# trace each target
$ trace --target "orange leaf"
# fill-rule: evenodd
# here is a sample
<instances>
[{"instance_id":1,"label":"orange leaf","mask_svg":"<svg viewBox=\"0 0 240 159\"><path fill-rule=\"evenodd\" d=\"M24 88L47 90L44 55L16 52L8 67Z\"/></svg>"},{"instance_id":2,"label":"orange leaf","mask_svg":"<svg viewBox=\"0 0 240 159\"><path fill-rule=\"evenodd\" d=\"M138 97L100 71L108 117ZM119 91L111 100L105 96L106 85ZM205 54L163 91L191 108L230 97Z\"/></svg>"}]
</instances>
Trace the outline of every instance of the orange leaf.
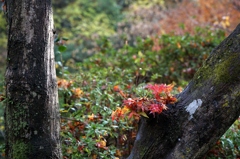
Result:
<instances>
[{"instance_id":1,"label":"orange leaf","mask_svg":"<svg viewBox=\"0 0 240 159\"><path fill-rule=\"evenodd\" d=\"M115 156L120 157L122 156L121 152L118 148L115 153Z\"/></svg>"},{"instance_id":2,"label":"orange leaf","mask_svg":"<svg viewBox=\"0 0 240 159\"><path fill-rule=\"evenodd\" d=\"M91 121L93 121L95 117L95 116L92 112L92 115L88 115L88 119Z\"/></svg>"},{"instance_id":3,"label":"orange leaf","mask_svg":"<svg viewBox=\"0 0 240 159\"><path fill-rule=\"evenodd\" d=\"M113 89L115 92L119 92L120 90L119 86L117 85L116 84L113 88Z\"/></svg>"},{"instance_id":4,"label":"orange leaf","mask_svg":"<svg viewBox=\"0 0 240 159\"><path fill-rule=\"evenodd\" d=\"M178 41L177 46L180 50L181 46L181 45Z\"/></svg>"},{"instance_id":5,"label":"orange leaf","mask_svg":"<svg viewBox=\"0 0 240 159\"><path fill-rule=\"evenodd\" d=\"M79 98L83 95L83 91L79 88L76 88L71 90L73 94L73 97L78 98Z\"/></svg>"}]
</instances>

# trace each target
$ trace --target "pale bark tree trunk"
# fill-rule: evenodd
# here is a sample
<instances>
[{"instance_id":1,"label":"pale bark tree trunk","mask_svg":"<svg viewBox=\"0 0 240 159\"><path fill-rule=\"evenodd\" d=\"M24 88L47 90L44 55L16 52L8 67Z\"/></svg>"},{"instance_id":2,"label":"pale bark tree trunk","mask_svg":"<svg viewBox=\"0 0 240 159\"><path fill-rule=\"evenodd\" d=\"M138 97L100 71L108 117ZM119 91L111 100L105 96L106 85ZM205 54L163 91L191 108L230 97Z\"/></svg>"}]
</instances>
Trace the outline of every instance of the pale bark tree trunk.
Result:
<instances>
[{"instance_id":1,"label":"pale bark tree trunk","mask_svg":"<svg viewBox=\"0 0 240 159\"><path fill-rule=\"evenodd\" d=\"M196 159L203 158L206 153L216 142L240 115L240 25L238 25L231 35L224 40L218 47L214 49L209 57L195 75L193 79L181 94L178 95L178 101L176 104L169 106L168 110L156 118L147 119L143 118L141 120L139 129L135 143L131 153L128 159L162 159Z\"/></svg>"},{"instance_id":2,"label":"pale bark tree trunk","mask_svg":"<svg viewBox=\"0 0 240 159\"><path fill-rule=\"evenodd\" d=\"M6 159L57 159L61 158L61 152L59 135L60 119L58 108L58 100L56 79L53 48L54 44L53 21L52 17L51 0L20 0L16 1L12 0L6 0L7 4L7 17L9 29L8 40L8 48L7 67L5 76L6 80L6 94L7 102L5 110L6 150Z\"/></svg>"}]
</instances>

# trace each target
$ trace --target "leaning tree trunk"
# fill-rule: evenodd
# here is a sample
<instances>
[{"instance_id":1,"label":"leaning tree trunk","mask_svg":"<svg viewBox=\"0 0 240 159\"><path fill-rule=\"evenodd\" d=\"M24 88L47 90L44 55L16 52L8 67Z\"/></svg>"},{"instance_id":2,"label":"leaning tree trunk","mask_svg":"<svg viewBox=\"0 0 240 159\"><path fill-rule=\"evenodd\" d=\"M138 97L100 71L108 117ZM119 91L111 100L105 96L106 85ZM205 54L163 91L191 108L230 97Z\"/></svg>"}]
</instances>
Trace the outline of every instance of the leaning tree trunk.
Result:
<instances>
[{"instance_id":1,"label":"leaning tree trunk","mask_svg":"<svg viewBox=\"0 0 240 159\"><path fill-rule=\"evenodd\" d=\"M206 153L216 142L240 115L240 25L238 25L234 32L221 43L218 47L214 49L209 57L195 75L193 79L181 94L178 95L178 101L175 105L170 105L168 110L156 118L147 119L143 118L141 120L139 130L131 153L128 159L158 159L162 158L167 159L195 159L202 158Z\"/></svg>"},{"instance_id":2,"label":"leaning tree trunk","mask_svg":"<svg viewBox=\"0 0 240 159\"><path fill-rule=\"evenodd\" d=\"M54 44L53 39L53 24L51 4L51 0L6 0L7 4L7 18L9 27L7 67L5 76L6 80L6 92L7 102L5 112L6 146L6 159L57 159L61 158L61 153L59 135L59 121L58 100L56 79L53 48Z\"/></svg>"}]
</instances>

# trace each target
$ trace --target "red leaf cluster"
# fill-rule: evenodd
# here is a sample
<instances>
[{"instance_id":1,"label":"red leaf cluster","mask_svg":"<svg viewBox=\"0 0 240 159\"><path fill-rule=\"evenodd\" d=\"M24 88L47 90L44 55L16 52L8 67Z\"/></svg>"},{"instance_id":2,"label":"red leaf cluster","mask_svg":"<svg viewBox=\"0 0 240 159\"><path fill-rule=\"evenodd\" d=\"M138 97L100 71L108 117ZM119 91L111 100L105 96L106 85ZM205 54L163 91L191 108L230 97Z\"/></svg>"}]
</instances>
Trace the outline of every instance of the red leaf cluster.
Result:
<instances>
[{"instance_id":1,"label":"red leaf cluster","mask_svg":"<svg viewBox=\"0 0 240 159\"><path fill-rule=\"evenodd\" d=\"M139 98L129 98L124 100L123 103L124 107L122 108L117 108L117 110L112 113L112 120L116 120L118 121L119 119L128 115L129 118L134 117L138 117L141 115L145 117L148 117L147 113L148 114L153 114L154 118L156 114L161 114L163 110L167 110L167 104L172 104L176 102L178 100L171 94L172 88L173 90L173 85L159 84L150 84L146 86L146 89L150 90L155 98L145 98L147 97Z\"/></svg>"}]
</instances>

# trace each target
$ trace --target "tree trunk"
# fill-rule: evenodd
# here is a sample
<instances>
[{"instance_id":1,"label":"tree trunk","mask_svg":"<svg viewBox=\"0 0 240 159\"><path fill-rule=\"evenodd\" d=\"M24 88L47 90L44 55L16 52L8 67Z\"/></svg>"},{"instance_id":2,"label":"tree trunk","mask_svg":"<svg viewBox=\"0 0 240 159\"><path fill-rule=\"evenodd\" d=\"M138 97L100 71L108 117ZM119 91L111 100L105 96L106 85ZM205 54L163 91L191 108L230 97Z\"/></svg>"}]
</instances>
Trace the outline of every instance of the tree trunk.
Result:
<instances>
[{"instance_id":1,"label":"tree trunk","mask_svg":"<svg viewBox=\"0 0 240 159\"><path fill-rule=\"evenodd\" d=\"M175 105L169 105L169 109L155 118L145 119L147 118L142 118L140 124L138 133L131 153L128 159L138 159L142 158L147 159L158 159L162 158L167 159L195 159L202 158L207 152L233 123L240 116L240 25L238 25L234 32L221 43L218 47L214 49L209 57L195 75L193 79L181 94L177 95L178 101Z\"/></svg>"},{"instance_id":2,"label":"tree trunk","mask_svg":"<svg viewBox=\"0 0 240 159\"><path fill-rule=\"evenodd\" d=\"M53 48L54 44L53 21L52 17L51 0L20 0L16 1L12 0L7 0L7 17L9 29L8 40L8 48L7 67L5 76L6 80L6 92L7 102L5 110L6 151L6 159L61 159L61 152L59 135L60 125L60 118L58 108L58 100L56 79Z\"/></svg>"}]
</instances>

